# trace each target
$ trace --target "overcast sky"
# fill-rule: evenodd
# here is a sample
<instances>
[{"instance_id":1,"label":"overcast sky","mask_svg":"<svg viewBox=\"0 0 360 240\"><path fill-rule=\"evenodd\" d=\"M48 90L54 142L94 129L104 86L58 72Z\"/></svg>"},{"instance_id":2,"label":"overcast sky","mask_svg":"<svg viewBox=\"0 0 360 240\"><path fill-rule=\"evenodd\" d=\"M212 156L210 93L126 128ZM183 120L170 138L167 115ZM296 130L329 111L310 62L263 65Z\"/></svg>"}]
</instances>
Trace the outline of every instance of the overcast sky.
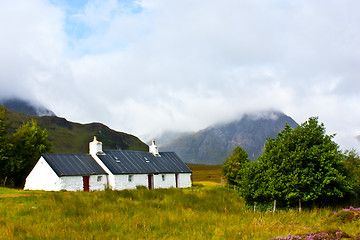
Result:
<instances>
[{"instance_id":1,"label":"overcast sky","mask_svg":"<svg viewBox=\"0 0 360 240\"><path fill-rule=\"evenodd\" d=\"M238 117L245 112L273 109L282 111L299 123L306 121L310 116L317 116L325 124L328 134L338 133L335 140L343 149L360 148L354 137L360 133L360 1L356 0L195 0L67 0L13 0L0 2L0 98L19 97L36 101L69 120L83 123L101 122L116 130L140 136L157 133L164 129L179 130L198 130L216 122Z\"/></svg>"}]
</instances>

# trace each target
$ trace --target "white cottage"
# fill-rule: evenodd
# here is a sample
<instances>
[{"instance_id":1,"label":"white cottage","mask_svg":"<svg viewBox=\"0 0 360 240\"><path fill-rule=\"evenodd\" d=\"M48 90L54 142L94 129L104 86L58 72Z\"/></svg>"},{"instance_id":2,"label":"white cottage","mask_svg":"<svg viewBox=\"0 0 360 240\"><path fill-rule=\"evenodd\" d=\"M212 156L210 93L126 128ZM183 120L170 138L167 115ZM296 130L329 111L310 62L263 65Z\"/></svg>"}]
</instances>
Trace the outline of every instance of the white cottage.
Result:
<instances>
[{"instance_id":1,"label":"white cottage","mask_svg":"<svg viewBox=\"0 0 360 240\"><path fill-rule=\"evenodd\" d=\"M182 188L191 186L191 171L174 152L159 152L154 140L149 148L149 152L116 150L102 150L102 143L95 138L89 145L89 154L43 154L27 178L24 189L28 189L33 190L37 189L46 190L66 190L75 191L82 190L86 191L103 190L107 187L114 190L133 189L139 186L145 186L150 189L159 188Z\"/></svg>"},{"instance_id":2,"label":"white cottage","mask_svg":"<svg viewBox=\"0 0 360 240\"><path fill-rule=\"evenodd\" d=\"M108 175L97 163L90 154L53 154L50 153L42 155L37 163L26 179L26 181L24 189L35 190L50 190L57 191L61 190L78 191L85 191L104 190L107 185L108 179Z\"/></svg>"}]
</instances>

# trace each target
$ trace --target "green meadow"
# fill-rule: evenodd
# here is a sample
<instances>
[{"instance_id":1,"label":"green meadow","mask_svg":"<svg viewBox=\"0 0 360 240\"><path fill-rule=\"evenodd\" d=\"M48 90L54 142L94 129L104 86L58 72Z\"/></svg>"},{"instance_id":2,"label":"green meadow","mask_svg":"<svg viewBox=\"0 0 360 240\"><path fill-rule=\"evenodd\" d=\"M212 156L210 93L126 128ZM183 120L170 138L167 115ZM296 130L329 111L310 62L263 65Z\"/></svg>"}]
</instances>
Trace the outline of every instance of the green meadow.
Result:
<instances>
[{"instance_id":1,"label":"green meadow","mask_svg":"<svg viewBox=\"0 0 360 240\"><path fill-rule=\"evenodd\" d=\"M194 169L195 186L187 189L158 189L154 190L140 189L135 190L87 192L65 192L25 191L6 188L0 188L0 239L270 239L276 237L321 231L334 232L339 231L346 232L349 239L355 239L360 230L360 220L343 217L334 217L333 212L340 209L320 209L304 210L300 213L295 210L280 210L273 213L269 211L255 212L251 209L246 208L243 199L233 190L222 186L217 178L219 171L212 173L207 167ZM211 183L211 175L216 179Z\"/></svg>"},{"instance_id":2,"label":"green meadow","mask_svg":"<svg viewBox=\"0 0 360 240\"><path fill-rule=\"evenodd\" d=\"M16 191L0 188L0 239L267 239L277 236L285 236L289 234L301 234L318 231L341 231L345 232L354 239L360 228L360 220L346 221L338 220L332 221L333 209L324 209L304 210L300 213L295 210L291 210L271 212L254 212L244 206L244 201L232 190L219 186L213 187L196 187L185 189L159 189L150 191L145 189L116 191L90 192L53 192L31 191Z\"/></svg>"}]
</instances>

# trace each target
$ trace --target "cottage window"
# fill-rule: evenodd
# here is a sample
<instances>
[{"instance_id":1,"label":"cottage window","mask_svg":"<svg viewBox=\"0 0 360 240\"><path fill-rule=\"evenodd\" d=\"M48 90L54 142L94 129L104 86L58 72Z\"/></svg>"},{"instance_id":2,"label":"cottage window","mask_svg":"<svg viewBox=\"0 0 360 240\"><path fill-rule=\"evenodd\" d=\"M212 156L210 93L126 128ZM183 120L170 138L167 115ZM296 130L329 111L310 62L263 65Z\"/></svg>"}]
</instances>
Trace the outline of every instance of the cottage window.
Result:
<instances>
[{"instance_id":1,"label":"cottage window","mask_svg":"<svg viewBox=\"0 0 360 240\"><path fill-rule=\"evenodd\" d=\"M101 182L102 178L102 176L98 176L97 178L97 182Z\"/></svg>"},{"instance_id":2,"label":"cottage window","mask_svg":"<svg viewBox=\"0 0 360 240\"><path fill-rule=\"evenodd\" d=\"M162 177L162 181L165 181L165 174L163 174Z\"/></svg>"},{"instance_id":3,"label":"cottage window","mask_svg":"<svg viewBox=\"0 0 360 240\"><path fill-rule=\"evenodd\" d=\"M133 175L128 175L128 182L132 182L133 178Z\"/></svg>"}]
</instances>

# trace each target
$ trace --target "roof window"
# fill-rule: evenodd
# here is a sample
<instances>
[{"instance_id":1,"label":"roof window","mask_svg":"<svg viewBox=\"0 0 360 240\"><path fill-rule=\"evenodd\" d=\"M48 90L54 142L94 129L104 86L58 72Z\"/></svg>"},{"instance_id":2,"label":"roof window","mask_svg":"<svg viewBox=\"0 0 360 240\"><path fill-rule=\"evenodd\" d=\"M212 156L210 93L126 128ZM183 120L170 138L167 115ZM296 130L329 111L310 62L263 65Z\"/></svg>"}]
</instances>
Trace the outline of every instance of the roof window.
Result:
<instances>
[{"instance_id":1,"label":"roof window","mask_svg":"<svg viewBox=\"0 0 360 240\"><path fill-rule=\"evenodd\" d=\"M120 160L117 156L113 156L113 158L117 161L115 162L120 162Z\"/></svg>"}]
</instances>

